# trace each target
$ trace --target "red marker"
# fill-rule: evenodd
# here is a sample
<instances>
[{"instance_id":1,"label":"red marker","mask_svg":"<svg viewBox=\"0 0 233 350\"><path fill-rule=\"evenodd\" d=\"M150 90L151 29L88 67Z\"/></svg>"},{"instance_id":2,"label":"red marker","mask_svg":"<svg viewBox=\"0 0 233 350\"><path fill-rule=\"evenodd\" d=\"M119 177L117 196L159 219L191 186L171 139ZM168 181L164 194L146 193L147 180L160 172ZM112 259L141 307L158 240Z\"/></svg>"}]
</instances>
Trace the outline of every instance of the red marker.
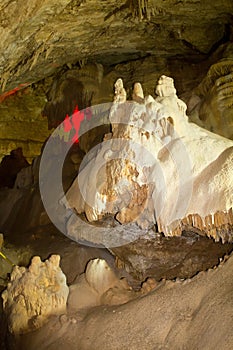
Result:
<instances>
[{"instance_id":1,"label":"red marker","mask_svg":"<svg viewBox=\"0 0 233 350\"><path fill-rule=\"evenodd\" d=\"M81 123L84 119L85 115L84 116L84 112L80 112L77 105L76 106L73 113L72 118L72 123L74 128L76 132L72 139L72 142L78 143L79 141L79 132Z\"/></svg>"},{"instance_id":2,"label":"red marker","mask_svg":"<svg viewBox=\"0 0 233 350\"><path fill-rule=\"evenodd\" d=\"M75 134L72 139L72 142L77 143L79 142L79 132L81 124L81 123L85 118L86 115L86 120L90 120L92 116L92 112L90 108L85 109L85 113L80 111L79 112L78 105L76 105L72 115L70 118L67 114L63 122L64 133L65 132L70 132L72 129L73 127L75 130Z\"/></svg>"},{"instance_id":3,"label":"red marker","mask_svg":"<svg viewBox=\"0 0 233 350\"><path fill-rule=\"evenodd\" d=\"M65 132L69 132L72 128L72 125L69 117L68 114L67 114L64 121L63 120L64 130Z\"/></svg>"}]
</instances>

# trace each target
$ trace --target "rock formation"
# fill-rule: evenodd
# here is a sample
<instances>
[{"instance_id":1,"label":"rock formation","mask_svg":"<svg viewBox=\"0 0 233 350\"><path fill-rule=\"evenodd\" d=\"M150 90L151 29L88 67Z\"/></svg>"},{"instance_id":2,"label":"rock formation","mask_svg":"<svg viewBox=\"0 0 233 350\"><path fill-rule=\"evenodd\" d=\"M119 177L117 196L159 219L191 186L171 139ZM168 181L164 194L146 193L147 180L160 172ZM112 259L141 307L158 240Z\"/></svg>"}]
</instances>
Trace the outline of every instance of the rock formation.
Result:
<instances>
[{"instance_id":1,"label":"rock formation","mask_svg":"<svg viewBox=\"0 0 233 350\"><path fill-rule=\"evenodd\" d=\"M215 6L208 0L200 5L197 1L189 2L182 1L178 3L174 0L142 1L128 1L126 4L124 0L97 3L97 2L62 0L57 1L35 0L15 3L4 1L1 6L1 25L2 39L0 45L1 59L0 63L1 87L3 92L8 91L23 84L29 84L43 79L61 70L67 64L72 67L72 64L78 62L82 65L86 60L90 59L111 65L132 60L150 55L161 58L175 56L181 57L182 65L184 56L196 58L200 63L218 42L228 39L226 27L231 23L231 17L233 6L231 0L216 0Z\"/></svg>"},{"instance_id":2,"label":"rock formation","mask_svg":"<svg viewBox=\"0 0 233 350\"><path fill-rule=\"evenodd\" d=\"M120 78L116 81L115 86L115 91L114 102L117 103L122 103L126 102L126 92L124 88L122 79Z\"/></svg>"},{"instance_id":3,"label":"rock formation","mask_svg":"<svg viewBox=\"0 0 233 350\"><path fill-rule=\"evenodd\" d=\"M78 277L77 281L70 287L70 293L68 299L68 304L69 310L78 310L104 304L112 305L121 304L126 302L133 298L137 295L127 283L126 279L119 279L114 272L106 262L105 260L101 259L94 259L89 262L86 269L85 273Z\"/></svg>"},{"instance_id":4,"label":"rock formation","mask_svg":"<svg viewBox=\"0 0 233 350\"><path fill-rule=\"evenodd\" d=\"M157 285L155 280L193 277L198 271L215 266L224 255L232 250L232 142L207 132L188 122L187 116L198 125L228 138L232 138L232 52L216 55L218 49L233 39L232 24L233 0L191 0L121 0L117 1L53 0L2 0L0 6L0 158L9 155L12 150L21 147L28 163L39 154L51 132L47 130L47 119L51 128L62 122L61 132L52 139L52 151L45 160L42 153L31 165L14 174L9 187L0 190L0 231L4 233L6 245L1 251L17 265L28 266L28 259L22 260L18 250L8 244L20 245L31 256L49 257L51 252L62 256L63 269L71 286L68 301L71 313L64 308L67 291L62 273L49 268L50 262L43 263L36 257L29 269L15 267L8 289L5 293L4 305L11 332L26 332L42 325L53 312L52 308L57 302L65 314L52 317L42 328L18 337L26 339L18 348L25 349L121 349L199 349L216 347L227 350L232 348L232 261L212 272L201 274L195 281L169 282L162 288L162 281L155 293L119 307L111 306L126 302L136 295L125 281L117 278L110 267L115 259L109 252L116 255L116 264L132 286L142 286L146 293ZM0 289L6 286L10 266L3 258L0 262ZM12 348L3 343L4 319L0 314L0 349ZM110 112L106 107L99 119L96 104L112 101ZM187 106L177 97L191 92L197 86ZM47 280L51 271L64 282L63 286ZM91 113L81 120L77 111L88 106ZM107 254L109 266L102 260L92 260L84 271L87 261L97 257L106 258ZM61 232L81 244L77 245L57 232L51 221ZM71 147L69 130L77 143ZM93 249L84 245L104 247L109 249ZM58 288L65 289L61 296ZM9 171L3 175L9 178Z\"/></svg>"},{"instance_id":5,"label":"rock formation","mask_svg":"<svg viewBox=\"0 0 233 350\"><path fill-rule=\"evenodd\" d=\"M64 73L54 77L53 81L47 95L48 101L45 106L42 114L48 118L49 129L56 127L65 119L66 115L71 115L77 106L81 110L93 104L101 103L101 99L99 95L101 82L103 77L103 66L100 64L85 64L83 67L70 69Z\"/></svg>"},{"instance_id":6,"label":"rock formation","mask_svg":"<svg viewBox=\"0 0 233 350\"><path fill-rule=\"evenodd\" d=\"M50 321L48 325L30 334L24 336L20 344L22 349L35 350L49 350L53 348L61 349L68 348L74 350L78 347L81 349L112 350L121 348L130 350L141 349L153 350L158 349L167 349L171 350L182 349L215 349L217 343L220 350L231 350L233 341L232 325L233 305L232 295L233 285L232 275L233 271L233 255L228 260L223 262L219 267L199 274L190 280L162 281L155 290L143 297L139 297L127 304L111 307L95 308L80 320L77 314L65 319L63 323L58 319ZM148 286L142 286L147 290ZM153 281L147 280L149 284Z\"/></svg>"},{"instance_id":7,"label":"rock formation","mask_svg":"<svg viewBox=\"0 0 233 350\"><path fill-rule=\"evenodd\" d=\"M135 80L143 83L144 91L151 90L154 79L163 73L179 78L178 93L189 90L198 84L208 68L208 58L219 44L230 40L231 17L233 6L231 0L216 0L214 8L209 0L199 6L199 2L188 2L182 1L178 3L174 0L158 1L130 1L126 3L122 0L117 3L113 0L103 3L69 0L50 1L38 0L12 3L4 0L0 6L0 16L2 39L0 46L0 78L0 119L1 123L0 142L1 147L0 158L16 147L22 147L28 161L39 155L42 144L49 135L46 119L41 118L40 113L47 101L44 115L48 114L50 127L54 126L71 112L68 100L64 104L54 91L55 87L61 92L62 88L68 88L71 97L77 98L80 110L89 103L94 104L108 101L112 93L112 85L118 76L123 77L127 94ZM207 121L207 126L215 127L215 123ZM99 84L103 77L104 83L98 92ZM60 113L54 108L57 103L61 108ZM37 85L43 85L43 90L38 92ZM71 90L69 82L74 86ZM175 19L171 23L170 18Z\"/></svg>"},{"instance_id":8,"label":"rock formation","mask_svg":"<svg viewBox=\"0 0 233 350\"><path fill-rule=\"evenodd\" d=\"M37 87L29 87L25 88L21 91L12 91L3 99L1 95L0 98L0 161L4 155L9 155L11 151L17 148L22 148L25 157L30 163L37 156L40 154L43 143L50 134L48 130L48 121L40 115L45 103L46 96L43 90L45 83L42 89L42 84L38 84Z\"/></svg>"},{"instance_id":9,"label":"rock formation","mask_svg":"<svg viewBox=\"0 0 233 350\"><path fill-rule=\"evenodd\" d=\"M193 227L198 229L201 234L212 237L217 241L232 241L232 211L233 195L232 188L233 184L232 173L233 142L207 131L188 121L185 103L177 97L172 78L161 76L156 89L157 96L155 100L151 97L146 97L144 103L132 102L114 103L111 109L109 117L112 127L112 134L106 137L99 148L94 158L86 159L82 170L67 193L68 207L73 208L80 214L84 213L89 221L99 220L107 214L114 215L119 222L123 225L134 222L143 229L147 229L157 223L159 232L163 232L165 236L181 235L182 230L186 227Z\"/></svg>"},{"instance_id":10,"label":"rock formation","mask_svg":"<svg viewBox=\"0 0 233 350\"><path fill-rule=\"evenodd\" d=\"M190 119L211 131L219 134L231 139L233 139L233 112L232 108L233 104L232 94L233 84L233 44L231 43L226 45L220 60L211 65L205 77L199 85L194 91L189 101L188 102Z\"/></svg>"},{"instance_id":11,"label":"rock formation","mask_svg":"<svg viewBox=\"0 0 233 350\"><path fill-rule=\"evenodd\" d=\"M18 334L27 332L39 327L44 324L50 315L65 313L67 298L70 290L66 284L66 278L59 266L60 258L58 255L53 255L43 263L38 255L32 259L31 264L28 269L24 267L15 266L11 274L11 277L6 290L2 293L4 313L6 313L8 322L8 327L11 333Z\"/></svg>"},{"instance_id":12,"label":"rock formation","mask_svg":"<svg viewBox=\"0 0 233 350\"><path fill-rule=\"evenodd\" d=\"M0 166L0 188L4 187L13 188L17 177L18 172L19 172L23 169L27 169L29 166L29 164L25 158L22 151L22 148L19 148L12 150L9 155L7 155L3 158L1 163Z\"/></svg>"}]
</instances>

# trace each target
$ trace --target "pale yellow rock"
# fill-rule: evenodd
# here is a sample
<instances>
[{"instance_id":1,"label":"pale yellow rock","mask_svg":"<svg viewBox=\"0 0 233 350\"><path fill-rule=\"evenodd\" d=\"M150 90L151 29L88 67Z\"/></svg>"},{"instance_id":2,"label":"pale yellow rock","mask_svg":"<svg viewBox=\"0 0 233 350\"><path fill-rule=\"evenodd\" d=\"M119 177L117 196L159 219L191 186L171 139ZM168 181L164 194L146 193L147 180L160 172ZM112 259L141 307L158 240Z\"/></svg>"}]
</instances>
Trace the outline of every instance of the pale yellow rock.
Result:
<instances>
[{"instance_id":1,"label":"pale yellow rock","mask_svg":"<svg viewBox=\"0 0 233 350\"><path fill-rule=\"evenodd\" d=\"M123 81L120 77L119 80L118 78L114 85L115 87L115 91L114 102L117 103L124 103L126 100L126 92L123 85Z\"/></svg>"},{"instance_id":2,"label":"pale yellow rock","mask_svg":"<svg viewBox=\"0 0 233 350\"><path fill-rule=\"evenodd\" d=\"M40 257L36 256L32 259L31 264L28 269L23 267L15 266L11 274L11 278L6 290L2 294L4 311L7 317L8 327L10 332L16 334L25 333L41 326L45 323L49 316L55 314L60 314L66 311L66 305L69 289L66 283L66 278L59 266L60 258L58 255L52 255L49 259L44 262L41 261Z\"/></svg>"},{"instance_id":3,"label":"pale yellow rock","mask_svg":"<svg viewBox=\"0 0 233 350\"><path fill-rule=\"evenodd\" d=\"M120 280L104 259L94 259L89 262L86 269L85 273L78 277L74 284L70 286L70 293L68 299L68 308L71 310L78 310L95 306L108 304L112 305L125 303L134 298L137 294L133 293L126 280Z\"/></svg>"},{"instance_id":4,"label":"pale yellow rock","mask_svg":"<svg viewBox=\"0 0 233 350\"><path fill-rule=\"evenodd\" d=\"M135 83L134 86L132 97L133 100L139 103L145 102L144 101L144 95L142 87L140 83Z\"/></svg>"},{"instance_id":5,"label":"pale yellow rock","mask_svg":"<svg viewBox=\"0 0 233 350\"><path fill-rule=\"evenodd\" d=\"M113 271L106 262L105 260L101 259L97 259L90 261L87 266L85 276L88 283L95 291L101 295L109 289L118 283L118 279Z\"/></svg>"},{"instance_id":6,"label":"pale yellow rock","mask_svg":"<svg viewBox=\"0 0 233 350\"><path fill-rule=\"evenodd\" d=\"M217 242L220 238L224 241L231 241L233 238L226 225L230 223L229 211L233 205L233 182L232 141L207 131L188 121L185 103L177 97L173 79L162 75L157 86L158 95L154 100L150 98L145 98L145 103L129 102L113 104L109 118L112 125L112 137L103 142L98 151L96 158L87 163L67 193L68 205L76 209L78 213L85 212L89 221L95 221L110 213L122 224L136 222L142 229L146 229L157 222L159 231L167 235L179 236L181 232L181 221L190 215L194 218L191 224L209 234L202 223L207 216L219 212L223 213L222 219L214 220L214 226L217 232L212 235ZM224 236L218 231L225 230Z\"/></svg>"}]
</instances>

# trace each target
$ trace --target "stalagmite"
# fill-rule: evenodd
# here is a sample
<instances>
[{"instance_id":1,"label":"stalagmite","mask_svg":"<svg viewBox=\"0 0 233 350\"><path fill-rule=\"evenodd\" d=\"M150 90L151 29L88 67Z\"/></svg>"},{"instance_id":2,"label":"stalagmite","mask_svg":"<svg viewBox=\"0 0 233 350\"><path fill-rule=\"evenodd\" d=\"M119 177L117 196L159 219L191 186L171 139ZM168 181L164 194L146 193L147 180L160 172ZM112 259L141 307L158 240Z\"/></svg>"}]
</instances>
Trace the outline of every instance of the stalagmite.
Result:
<instances>
[{"instance_id":1,"label":"stalagmite","mask_svg":"<svg viewBox=\"0 0 233 350\"><path fill-rule=\"evenodd\" d=\"M8 326L11 333L17 334L26 333L42 326L47 320L50 315L60 314L66 311L66 305L69 289L66 283L66 278L59 266L60 258L58 255L53 255L43 263L38 256L33 257L31 264L28 269L24 267L15 266L11 274L11 277L6 290L2 293L3 303L3 308L8 320Z\"/></svg>"},{"instance_id":2,"label":"stalagmite","mask_svg":"<svg viewBox=\"0 0 233 350\"><path fill-rule=\"evenodd\" d=\"M114 86L115 86L115 91L114 102L122 103L126 102L126 92L124 88L122 79L119 78L116 82Z\"/></svg>"},{"instance_id":3,"label":"stalagmite","mask_svg":"<svg viewBox=\"0 0 233 350\"><path fill-rule=\"evenodd\" d=\"M133 100L139 103L143 103L144 101L144 95L142 87L140 83L135 83L134 86L132 97Z\"/></svg>"}]
</instances>

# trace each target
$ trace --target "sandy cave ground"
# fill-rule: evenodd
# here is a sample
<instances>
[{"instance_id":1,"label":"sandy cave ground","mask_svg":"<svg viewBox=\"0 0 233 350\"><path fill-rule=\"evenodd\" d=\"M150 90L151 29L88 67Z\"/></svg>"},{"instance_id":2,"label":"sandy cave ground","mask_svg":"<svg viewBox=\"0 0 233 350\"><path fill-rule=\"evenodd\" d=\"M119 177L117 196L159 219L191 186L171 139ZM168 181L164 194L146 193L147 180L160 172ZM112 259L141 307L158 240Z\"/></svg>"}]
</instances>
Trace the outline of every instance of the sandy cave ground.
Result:
<instances>
[{"instance_id":1,"label":"sandy cave ground","mask_svg":"<svg viewBox=\"0 0 233 350\"><path fill-rule=\"evenodd\" d=\"M139 298L124 305L113 307L104 306L92 309L82 314L73 314L51 319L49 323L41 329L34 333L22 338L21 349L78 349L82 350L115 349L129 349L133 350L144 349L196 349L232 349L233 341L232 321L233 317L233 255L229 260L215 269L201 273L190 281L178 282L169 281L162 283L153 291L146 296Z\"/></svg>"}]
</instances>

